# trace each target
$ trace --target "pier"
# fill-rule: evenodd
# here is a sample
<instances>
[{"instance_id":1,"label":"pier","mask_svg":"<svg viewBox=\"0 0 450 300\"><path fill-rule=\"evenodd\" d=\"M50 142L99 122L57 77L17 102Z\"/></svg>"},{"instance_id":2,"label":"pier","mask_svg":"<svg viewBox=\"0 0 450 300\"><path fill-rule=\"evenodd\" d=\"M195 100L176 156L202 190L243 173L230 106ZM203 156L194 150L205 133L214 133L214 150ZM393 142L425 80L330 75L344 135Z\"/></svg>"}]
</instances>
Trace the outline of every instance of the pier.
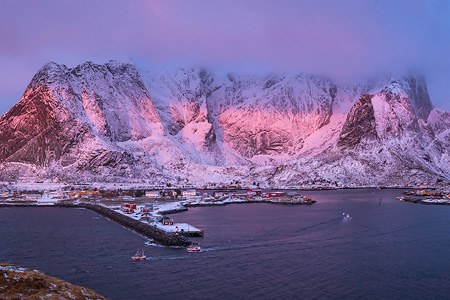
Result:
<instances>
[{"instance_id":1,"label":"pier","mask_svg":"<svg viewBox=\"0 0 450 300\"><path fill-rule=\"evenodd\" d=\"M192 243L184 236L178 234L174 234L166 232L158 228L151 226L140 221L136 220L117 212L103 206L85 203L78 205L80 206L93 211L118 223L125 227L126 227L151 239L152 239L157 243L166 246L187 246Z\"/></svg>"},{"instance_id":2,"label":"pier","mask_svg":"<svg viewBox=\"0 0 450 300\"><path fill-rule=\"evenodd\" d=\"M433 198L425 198L425 199L409 197L401 197L401 199L399 200L416 204L433 205L450 205L450 199L437 198L431 199Z\"/></svg>"},{"instance_id":3,"label":"pier","mask_svg":"<svg viewBox=\"0 0 450 300\"><path fill-rule=\"evenodd\" d=\"M204 235L204 231L186 223L175 223L172 225L163 225L159 224L158 223L157 228L164 231L168 233L174 234L177 233L187 237L203 237Z\"/></svg>"},{"instance_id":4,"label":"pier","mask_svg":"<svg viewBox=\"0 0 450 300\"><path fill-rule=\"evenodd\" d=\"M183 235L165 231L139 221L100 205L86 203L72 204L68 204L56 203L52 205L19 204L0 204L0 207L53 207L76 208L83 208L88 209L117 223L142 235L164 246L187 246L192 243Z\"/></svg>"}]
</instances>

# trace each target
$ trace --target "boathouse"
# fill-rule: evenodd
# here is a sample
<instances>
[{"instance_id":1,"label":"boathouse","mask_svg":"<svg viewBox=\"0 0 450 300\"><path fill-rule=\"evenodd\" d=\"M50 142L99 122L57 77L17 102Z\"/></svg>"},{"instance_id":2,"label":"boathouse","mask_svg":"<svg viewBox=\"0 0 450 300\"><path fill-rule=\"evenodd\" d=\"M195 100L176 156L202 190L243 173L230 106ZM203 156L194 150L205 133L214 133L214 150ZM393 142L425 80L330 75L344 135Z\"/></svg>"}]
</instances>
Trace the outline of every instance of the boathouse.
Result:
<instances>
[{"instance_id":1,"label":"boathouse","mask_svg":"<svg viewBox=\"0 0 450 300\"><path fill-rule=\"evenodd\" d=\"M172 198L172 199L176 197L177 195L178 194L174 191L170 190L163 190L161 193L161 197L166 198Z\"/></svg>"},{"instance_id":2,"label":"boathouse","mask_svg":"<svg viewBox=\"0 0 450 300\"><path fill-rule=\"evenodd\" d=\"M121 210L124 212L129 214L134 212L134 211L137 207L136 208L136 204L125 203L121 205Z\"/></svg>"},{"instance_id":3,"label":"boathouse","mask_svg":"<svg viewBox=\"0 0 450 300\"><path fill-rule=\"evenodd\" d=\"M172 219L166 216L164 217L163 217L161 221L163 225L173 225L174 223Z\"/></svg>"},{"instance_id":4,"label":"boathouse","mask_svg":"<svg viewBox=\"0 0 450 300\"><path fill-rule=\"evenodd\" d=\"M271 192L267 193L267 198L272 198L283 197L287 195L283 192Z\"/></svg>"},{"instance_id":5,"label":"boathouse","mask_svg":"<svg viewBox=\"0 0 450 300\"><path fill-rule=\"evenodd\" d=\"M160 196L160 192L158 191L146 191L145 196L151 198L159 198Z\"/></svg>"},{"instance_id":6,"label":"boathouse","mask_svg":"<svg viewBox=\"0 0 450 300\"><path fill-rule=\"evenodd\" d=\"M125 203L123 204L122 205L123 208L128 208L133 209L133 210L137 208L136 204Z\"/></svg>"},{"instance_id":7,"label":"boathouse","mask_svg":"<svg viewBox=\"0 0 450 300\"><path fill-rule=\"evenodd\" d=\"M36 201L40 199L43 196L40 194L25 194L23 197L28 200Z\"/></svg>"},{"instance_id":8,"label":"boathouse","mask_svg":"<svg viewBox=\"0 0 450 300\"><path fill-rule=\"evenodd\" d=\"M145 204L145 206L141 208L141 213L147 215L152 211L153 211L153 204Z\"/></svg>"},{"instance_id":9,"label":"boathouse","mask_svg":"<svg viewBox=\"0 0 450 300\"><path fill-rule=\"evenodd\" d=\"M213 193L214 198L218 199L223 197L227 197L228 195L229 194L221 191L217 191Z\"/></svg>"},{"instance_id":10,"label":"boathouse","mask_svg":"<svg viewBox=\"0 0 450 300\"><path fill-rule=\"evenodd\" d=\"M186 190L182 191L182 196L185 197L193 197L197 195L196 190L194 189L189 189L191 190Z\"/></svg>"}]
</instances>

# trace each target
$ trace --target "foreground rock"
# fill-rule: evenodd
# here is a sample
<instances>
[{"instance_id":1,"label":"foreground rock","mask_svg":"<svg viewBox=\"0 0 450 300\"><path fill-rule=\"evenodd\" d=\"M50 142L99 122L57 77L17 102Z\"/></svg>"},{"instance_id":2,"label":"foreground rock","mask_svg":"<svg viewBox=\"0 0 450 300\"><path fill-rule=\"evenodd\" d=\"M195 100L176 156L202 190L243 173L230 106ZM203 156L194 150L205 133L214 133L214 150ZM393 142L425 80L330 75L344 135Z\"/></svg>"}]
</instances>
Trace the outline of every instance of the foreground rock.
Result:
<instances>
[{"instance_id":1,"label":"foreground rock","mask_svg":"<svg viewBox=\"0 0 450 300\"><path fill-rule=\"evenodd\" d=\"M85 300L90 299L108 299L89 289L71 284L62 280L48 276L35 270L30 270L12 265L2 263L0 266L0 299L25 299L23 300L32 299L75 299L73 300L81 299Z\"/></svg>"}]
</instances>

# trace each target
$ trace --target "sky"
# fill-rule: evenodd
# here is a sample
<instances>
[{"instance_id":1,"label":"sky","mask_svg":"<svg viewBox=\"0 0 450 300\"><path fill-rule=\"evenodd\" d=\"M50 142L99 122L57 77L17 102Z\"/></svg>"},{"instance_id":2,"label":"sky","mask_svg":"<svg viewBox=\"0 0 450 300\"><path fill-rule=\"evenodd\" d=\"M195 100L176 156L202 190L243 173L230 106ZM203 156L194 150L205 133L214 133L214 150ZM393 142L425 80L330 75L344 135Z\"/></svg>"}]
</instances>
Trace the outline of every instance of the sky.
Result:
<instances>
[{"instance_id":1,"label":"sky","mask_svg":"<svg viewBox=\"0 0 450 300\"><path fill-rule=\"evenodd\" d=\"M18 101L33 76L46 62L53 61L72 67L89 60L102 64L112 59L134 63L142 69L200 66L218 72L250 72L292 71L328 76L336 80L351 81L369 77L412 73L420 73L425 75L433 104L438 108L450 109L450 1L432 0L295 0L202 0L145 0L31 0L0 0L0 115Z\"/></svg>"}]
</instances>

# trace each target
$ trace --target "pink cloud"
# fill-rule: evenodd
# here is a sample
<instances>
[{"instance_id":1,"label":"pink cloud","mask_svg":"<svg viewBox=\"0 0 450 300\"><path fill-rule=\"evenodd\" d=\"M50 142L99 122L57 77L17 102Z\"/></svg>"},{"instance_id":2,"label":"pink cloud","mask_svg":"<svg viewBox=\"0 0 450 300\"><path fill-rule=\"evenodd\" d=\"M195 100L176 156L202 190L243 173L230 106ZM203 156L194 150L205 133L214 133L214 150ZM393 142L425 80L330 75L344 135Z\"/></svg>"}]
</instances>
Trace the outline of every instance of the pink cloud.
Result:
<instances>
[{"instance_id":1,"label":"pink cloud","mask_svg":"<svg viewBox=\"0 0 450 300\"><path fill-rule=\"evenodd\" d=\"M401 0L397 1L380 0L376 1L343 0L301 1L279 0L219 1L181 0L141 1L109 0L45 1L4 0L0 2L0 61L8 61L7 68L14 68L18 74L14 76L19 84L2 84L0 95L20 94L30 79L29 75L48 61L52 60L72 66L87 60L103 62L113 59L126 60L131 59L147 66L199 65L219 70L280 70L299 71L350 79L382 73L403 72L413 69L423 71L432 81L430 91L441 106L445 106L450 92L450 84L446 78L450 78L450 61L448 55L450 48L450 9L447 3L440 1ZM0 78L6 78L10 72L4 66L0 70Z\"/></svg>"}]
</instances>

